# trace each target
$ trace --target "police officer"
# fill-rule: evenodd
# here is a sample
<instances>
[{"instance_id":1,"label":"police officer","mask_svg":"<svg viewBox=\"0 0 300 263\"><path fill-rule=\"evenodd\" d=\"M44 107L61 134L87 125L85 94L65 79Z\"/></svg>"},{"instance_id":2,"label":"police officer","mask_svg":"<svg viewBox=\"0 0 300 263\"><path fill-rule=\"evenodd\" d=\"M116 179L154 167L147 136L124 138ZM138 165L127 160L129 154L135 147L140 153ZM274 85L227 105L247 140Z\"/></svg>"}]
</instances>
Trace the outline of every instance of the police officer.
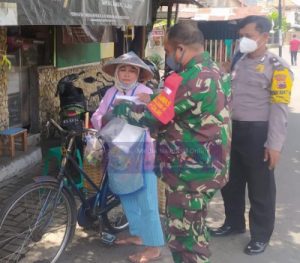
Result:
<instances>
[{"instance_id":1,"label":"police officer","mask_svg":"<svg viewBox=\"0 0 300 263\"><path fill-rule=\"evenodd\" d=\"M268 40L271 24L267 18L260 16L248 16L239 23L240 45L240 52L245 54L236 62L232 71L232 79L233 107L232 117L233 121L232 136L231 162L229 183L222 190L226 218L224 224L219 228L211 230L213 236L224 236L235 233L245 233L245 189L247 184L250 204L249 221L251 239L244 251L248 255L258 254L264 252L274 229L275 213L275 203L276 189L274 175L274 169L278 163L287 133L287 117L292 85L292 73L285 61L268 51L266 47Z\"/></svg>"}]
</instances>

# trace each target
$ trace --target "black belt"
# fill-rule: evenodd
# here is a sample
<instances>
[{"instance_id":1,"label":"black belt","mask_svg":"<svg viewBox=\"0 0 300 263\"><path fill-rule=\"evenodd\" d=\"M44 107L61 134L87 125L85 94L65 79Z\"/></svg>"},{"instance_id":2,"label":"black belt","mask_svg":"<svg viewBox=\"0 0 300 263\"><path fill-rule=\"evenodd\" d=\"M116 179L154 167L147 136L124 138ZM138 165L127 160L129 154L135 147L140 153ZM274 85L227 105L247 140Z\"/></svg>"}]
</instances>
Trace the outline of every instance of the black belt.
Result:
<instances>
[{"instance_id":1,"label":"black belt","mask_svg":"<svg viewBox=\"0 0 300 263\"><path fill-rule=\"evenodd\" d=\"M234 127L244 127L242 128L247 127L264 127L268 126L268 121L241 121L233 120L232 123Z\"/></svg>"}]
</instances>

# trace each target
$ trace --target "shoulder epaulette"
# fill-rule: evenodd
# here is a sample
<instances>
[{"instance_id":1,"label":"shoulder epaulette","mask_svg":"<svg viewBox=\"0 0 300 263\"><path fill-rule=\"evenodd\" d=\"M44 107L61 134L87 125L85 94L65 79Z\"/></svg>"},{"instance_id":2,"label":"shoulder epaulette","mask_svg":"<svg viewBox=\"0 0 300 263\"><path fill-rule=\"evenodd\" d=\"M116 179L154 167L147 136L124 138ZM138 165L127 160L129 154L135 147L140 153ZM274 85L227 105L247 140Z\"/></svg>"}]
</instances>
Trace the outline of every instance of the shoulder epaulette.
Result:
<instances>
[{"instance_id":1,"label":"shoulder epaulette","mask_svg":"<svg viewBox=\"0 0 300 263\"><path fill-rule=\"evenodd\" d=\"M279 68L285 68L285 67L281 61L277 58L275 57L271 57L269 60L271 64L272 64L274 68L278 69Z\"/></svg>"}]
</instances>

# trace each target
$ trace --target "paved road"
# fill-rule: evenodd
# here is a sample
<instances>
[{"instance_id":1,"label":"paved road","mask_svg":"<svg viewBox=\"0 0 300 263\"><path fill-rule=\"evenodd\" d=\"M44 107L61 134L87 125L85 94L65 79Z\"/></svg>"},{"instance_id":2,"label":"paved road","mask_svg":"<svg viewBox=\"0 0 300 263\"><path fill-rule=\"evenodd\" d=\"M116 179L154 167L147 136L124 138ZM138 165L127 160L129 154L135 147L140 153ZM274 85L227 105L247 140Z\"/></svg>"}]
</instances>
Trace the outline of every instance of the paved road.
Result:
<instances>
[{"instance_id":1,"label":"paved road","mask_svg":"<svg viewBox=\"0 0 300 263\"><path fill-rule=\"evenodd\" d=\"M253 262L260 263L296 263L300 262L300 207L299 203L300 197L300 142L299 138L300 134L300 66L292 68L295 74L295 83L290 108L288 137L285 149L278 168L276 172L277 186L277 208L276 213L277 217L275 230L270 245L262 255L254 256L248 256L243 254L242 250L249 240L249 232L244 234L231 237L221 238L214 238L211 243L212 259L212 263L238 263L242 262L247 263ZM127 257L137 249L133 246L121 247L107 247L101 244L97 233L93 231L87 231L77 228L75 237L72 243L59 261L59 263L83 263L87 262L120 263L127 262ZM0 187L0 207L3 200L23 184L29 181L32 175L38 175L41 167L36 167L23 177L11 179L6 182L1 182ZM222 200L219 194L213 201L210 206L210 211L208 221L213 226L220 225L223 221L223 209ZM172 261L168 249L164 247L162 259L158 262L165 263L171 263ZM284 56L289 62L289 55L286 48L284 51Z\"/></svg>"}]
</instances>

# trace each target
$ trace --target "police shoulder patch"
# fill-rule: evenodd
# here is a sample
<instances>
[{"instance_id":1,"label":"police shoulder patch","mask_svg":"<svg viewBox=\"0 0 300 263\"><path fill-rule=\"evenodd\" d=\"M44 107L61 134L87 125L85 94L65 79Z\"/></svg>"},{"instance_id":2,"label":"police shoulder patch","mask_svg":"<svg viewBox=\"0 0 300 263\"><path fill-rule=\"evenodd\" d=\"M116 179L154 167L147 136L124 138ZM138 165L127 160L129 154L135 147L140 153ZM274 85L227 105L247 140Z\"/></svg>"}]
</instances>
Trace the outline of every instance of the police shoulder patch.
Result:
<instances>
[{"instance_id":1,"label":"police shoulder patch","mask_svg":"<svg viewBox=\"0 0 300 263\"><path fill-rule=\"evenodd\" d=\"M274 70L272 79L271 90L271 103L280 103L289 104L290 100L292 86L293 82L292 77L288 69L288 68L283 67L282 69L280 68Z\"/></svg>"}]
</instances>

